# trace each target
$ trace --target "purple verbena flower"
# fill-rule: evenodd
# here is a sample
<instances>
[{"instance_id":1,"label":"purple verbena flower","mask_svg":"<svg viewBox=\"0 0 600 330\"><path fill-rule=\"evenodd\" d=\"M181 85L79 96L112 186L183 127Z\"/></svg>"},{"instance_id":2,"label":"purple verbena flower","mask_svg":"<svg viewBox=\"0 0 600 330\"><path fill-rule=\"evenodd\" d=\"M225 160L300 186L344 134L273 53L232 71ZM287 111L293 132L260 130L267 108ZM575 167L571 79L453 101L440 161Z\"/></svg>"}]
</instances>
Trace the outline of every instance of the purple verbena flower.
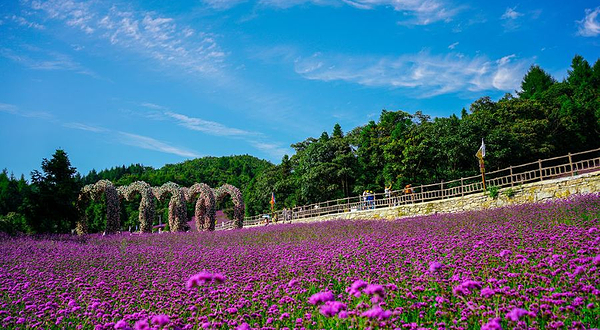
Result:
<instances>
[{"instance_id":1,"label":"purple verbena flower","mask_svg":"<svg viewBox=\"0 0 600 330\"><path fill-rule=\"evenodd\" d=\"M310 304L314 305L325 302L334 300L334 296L332 292L328 291L323 291L325 292L321 292L313 294L308 300Z\"/></svg>"},{"instance_id":2,"label":"purple verbena flower","mask_svg":"<svg viewBox=\"0 0 600 330\"><path fill-rule=\"evenodd\" d=\"M506 318L512 321L517 322L523 316L527 315L529 313L524 309L515 307L512 311L506 314Z\"/></svg>"},{"instance_id":3,"label":"purple verbena flower","mask_svg":"<svg viewBox=\"0 0 600 330\"><path fill-rule=\"evenodd\" d=\"M492 318L487 323L482 326L481 330L502 330L501 324L500 322L500 318Z\"/></svg>"},{"instance_id":4,"label":"purple verbena flower","mask_svg":"<svg viewBox=\"0 0 600 330\"><path fill-rule=\"evenodd\" d=\"M377 295L383 297L385 294L385 290L383 286L378 284L370 284L366 286L366 287L363 291L365 294L370 295Z\"/></svg>"},{"instance_id":5,"label":"purple verbena flower","mask_svg":"<svg viewBox=\"0 0 600 330\"><path fill-rule=\"evenodd\" d=\"M341 310L345 310L347 305L338 301L328 301L324 303L326 304L321 305L320 308L319 312L323 315L327 317L331 317L337 315Z\"/></svg>"},{"instance_id":6,"label":"purple verbena flower","mask_svg":"<svg viewBox=\"0 0 600 330\"><path fill-rule=\"evenodd\" d=\"M434 273L441 269L443 266L444 265L436 261L434 261L429 264L429 271L432 273Z\"/></svg>"},{"instance_id":7,"label":"purple verbena flower","mask_svg":"<svg viewBox=\"0 0 600 330\"><path fill-rule=\"evenodd\" d=\"M150 326L147 320L145 319L141 320L139 320L135 322L134 326L134 330L150 330Z\"/></svg>"},{"instance_id":8,"label":"purple verbena flower","mask_svg":"<svg viewBox=\"0 0 600 330\"><path fill-rule=\"evenodd\" d=\"M496 291L488 287L481 289L481 296L488 298L494 295Z\"/></svg>"},{"instance_id":9,"label":"purple verbena flower","mask_svg":"<svg viewBox=\"0 0 600 330\"><path fill-rule=\"evenodd\" d=\"M124 320L120 320L114 325L114 329L126 329L128 326L127 322Z\"/></svg>"},{"instance_id":10,"label":"purple verbena flower","mask_svg":"<svg viewBox=\"0 0 600 330\"><path fill-rule=\"evenodd\" d=\"M151 322L152 324L157 325L160 327L162 327L168 324L170 320L168 316L164 315L156 315L152 317Z\"/></svg>"}]
</instances>

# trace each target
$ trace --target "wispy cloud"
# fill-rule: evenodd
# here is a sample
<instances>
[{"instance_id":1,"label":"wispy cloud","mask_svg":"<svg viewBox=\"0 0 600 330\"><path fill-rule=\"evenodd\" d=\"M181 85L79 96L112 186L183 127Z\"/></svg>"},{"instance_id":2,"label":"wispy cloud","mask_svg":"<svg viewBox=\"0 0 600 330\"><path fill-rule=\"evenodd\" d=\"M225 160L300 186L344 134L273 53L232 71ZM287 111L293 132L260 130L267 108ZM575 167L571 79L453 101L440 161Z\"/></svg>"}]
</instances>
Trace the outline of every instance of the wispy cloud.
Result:
<instances>
[{"instance_id":1,"label":"wispy cloud","mask_svg":"<svg viewBox=\"0 0 600 330\"><path fill-rule=\"evenodd\" d=\"M204 133L209 135L226 137L234 139L241 139L253 147L262 152L267 154L275 159L279 159L285 154L289 154L291 150L278 142L270 140L264 133L260 132L251 131L230 127L220 123L186 115L169 110L168 107L148 102L144 102L139 104L151 110L142 114L144 117L155 120L172 120L178 125L190 130Z\"/></svg>"},{"instance_id":2,"label":"wispy cloud","mask_svg":"<svg viewBox=\"0 0 600 330\"><path fill-rule=\"evenodd\" d=\"M523 16L524 14L517 11L516 12L516 7L510 8L511 7L507 8L503 15L501 16L501 20L504 20L503 25L506 32L517 30L520 26L519 17Z\"/></svg>"},{"instance_id":3,"label":"wispy cloud","mask_svg":"<svg viewBox=\"0 0 600 330\"><path fill-rule=\"evenodd\" d=\"M453 50L455 47L459 45L459 42L455 42L451 44L448 46L448 50L449 49Z\"/></svg>"},{"instance_id":4,"label":"wispy cloud","mask_svg":"<svg viewBox=\"0 0 600 330\"><path fill-rule=\"evenodd\" d=\"M42 111L29 111L20 109L18 106L10 104L0 103L0 112L3 112L22 117L31 118L50 120L54 120L54 116L50 113Z\"/></svg>"},{"instance_id":5,"label":"wispy cloud","mask_svg":"<svg viewBox=\"0 0 600 330\"><path fill-rule=\"evenodd\" d=\"M45 26L41 24L34 22L32 22L21 16L13 15L11 16L7 16L6 19L9 19L21 26L23 26L39 30L44 30Z\"/></svg>"},{"instance_id":6,"label":"wispy cloud","mask_svg":"<svg viewBox=\"0 0 600 330\"><path fill-rule=\"evenodd\" d=\"M63 124L63 126L69 128L76 129L93 132L95 133L108 132L108 129L102 127L89 125L75 122L69 122L71 123L67 123Z\"/></svg>"},{"instance_id":7,"label":"wispy cloud","mask_svg":"<svg viewBox=\"0 0 600 330\"><path fill-rule=\"evenodd\" d=\"M508 20L512 20L516 19L521 16L523 16L523 14L519 12L516 11L516 7L510 8L511 7L507 8L505 12L501 17L501 19Z\"/></svg>"},{"instance_id":8,"label":"wispy cloud","mask_svg":"<svg viewBox=\"0 0 600 330\"><path fill-rule=\"evenodd\" d=\"M460 10L457 8L452 8L446 2L439 0L406 0L402 1L396 0L261 0L256 4L261 7L288 8L299 5L310 4L321 6L351 6L357 9L364 10L370 10L379 7L389 7L396 11L404 13L407 19L398 23L404 25L426 25L440 21L449 21ZM227 9L247 1L241 0L205 0L204 3L215 9Z\"/></svg>"},{"instance_id":9,"label":"wispy cloud","mask_svg":"<svg viewBox=\"0 0 600 330\"><path fill-rule=\"evenodd\" d=\"M67 128L81 130L94 133L100 133L108 137L118 136L118 143L119 143L144 149L162 152L164 153L173 154L188 158L196 158L202 156L194 151L179 147L174 146L162 141L149 137L121 131L115 132L109 129L96 125L85 124L76 122L62 123L62 126Z\"/></svg>"},{"instance_id":10,"label":"wispy cloud","mask_svg":"<svg viewBox=\"0 0 600 330\"><path fill-rule=\"evenodd\" d=\"M25 47L28 54L25 54L25 50L21 49L18 50L6 48L0 48L0 56L11 60L27 68L34 70L53 71L58 70L71 71L78 74L87 75L95 78L99 78L95 73L74 60L68 55L53 51L49 51L34 47Z\"/></svg>"},{"instance_id":11,"label":"wispy cloud","mask_svg":"<svg viewBox=\"0 0 600 330\"><path fill-rule=\"evenodd\" d=\"M168 111L164 113L169 117L176 120L179 125L187 128L191 130L198 131L212 135L221 136L256 136L261 134L259 133L251 132L239 129L228 127L222 124L215 122L193 117L189 117L185 115Z\"/></svg>"},{"instance_id":12,"label":"wispy cloud","mask_svg":"<svg viewBox=\"0 0 600 330\"><path fill-rule=\"evenodd\" d=\"M147 108L157 110L167 110L167 108L163 106L157 104L146 102L144 102L140 104L140 105Z\"/></svg>"},{"instance_id":13,"label":"wispy cloud","mask_svg":"<svg viewBox=\"0 0 600 330\"><path fill-rule=\"evenodd\" d=\"M119 141L124 144L145 149L157 151L165 153L173 154L184 157L192 158L196 158L201 157L201 155L193 151L178 147L173 146L165 142L157 140L153 138L145 136L124 132L118 132L120 139Z\"/></svg>"},{"instance_id":14,"label":"wispy cloud","mask_svg":"<svg viewBox=\"0 0 600 330\"><path fill-rule=\"evenodd\" d=\"M579 25L577 34L584 37L595 37L600 35L600 21L598 17L600 13L600 7L596 7L595 9L585 9L585 16L583 20L577 22Z\"/></svg>"},{"instance_id":15,"label":"wispy cloud","mask_svg":"<svg viewBox=\"0 0 600 330\"><path fill-rule=\"evenodd\" d=\"M291 153L291 149L284 147L278 143L272 143L256 141L250 141L250 144L256 148L276 159L281 159L285 155Z\"/></svg>"},{"instance_id":16,"label":"wispy cloud","mask_svg":"<svg viewBox=\"0 0 600 330\"><path fill-rule=\"evenodd\" d=\"M493 61L481 56L470 58L458 53L452 53L445 55L432 55L424 51L417 54L409 54L398 57L377 58L373 57L329 56L318 53L310 57L297 60L295 64L295 69L297 73L308 79L327 81L342 81L375 87L403 88L414 91L416 97L430 97L443 94L471 92L489 90L512 91L519 88L521 79L530 62L526 60L518 60L514 54Z\"/></svg>"},{"instance_id":17,"label":"wispy cloud","mask_svg":"<svg viewBox=\"0 0 600 330\"><path fill-rule=\"evenodd\" d=\"M122 9L116 6L108 7L104 3L93 1L49 0L47 1L33 1L29 2L33 10L39 14L43 14L46 18L62 22L68 26L79 29L91 38L97 38L106 40L111 44L153 59L166 66L171 67L176 66L189 72L202 73L213 73L219 70L226 55L220 48L215 40L215 35L198 31L177 22L175 18L163 16L153 12Z\"/></svg>"},{"instance_id":18,"label":"wispy cloud","mask_svg":"<svg viewBox=\"0 0 600 330\"><path fill-rule=\"evenodd\" d=\"M18 109L15 105L9 104L0 103L0 112L4 112L12 114L16 114L18 110Z\"/></svg>"}]
</instances>

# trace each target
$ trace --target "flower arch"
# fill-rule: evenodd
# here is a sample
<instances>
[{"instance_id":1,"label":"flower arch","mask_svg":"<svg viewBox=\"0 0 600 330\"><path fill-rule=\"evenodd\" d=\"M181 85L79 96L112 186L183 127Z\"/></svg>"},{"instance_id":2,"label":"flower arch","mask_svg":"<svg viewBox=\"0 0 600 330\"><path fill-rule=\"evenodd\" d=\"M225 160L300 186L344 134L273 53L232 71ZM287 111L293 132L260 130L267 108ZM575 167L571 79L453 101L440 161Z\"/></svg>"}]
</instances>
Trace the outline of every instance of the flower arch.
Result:
<instances>
[{"instance_id":1,"label":"flower arch","mask_svg":"<svg viewBox=\"0 0 600 330\"><path fill-rule=\"evenodd\" d=\"M115 233L119 228L120 203L119 198L119 194L115 186L108 180L101 180L93 184L87 185L83 187L78 198L77 207L81 215L80 219L76 226L76 230L79 235L84 234L88 232L87 218L83 206L88 200L90 198L93 200L99 200L104 193L107 205L106 216L106 233L109 234Z\"/></svg>"},{"instance_id":2,"label":"flower arch","mask_svg":"<svg viewBox=\"0 0 600 330\"><path fill-rule=\"evenodd\" d=\"M215 212L216 214L215 205L215 197L211 188L207 185L203 183L196 183L186 190L186 200L191 203L195 198L196 200L195 209L196 227L198 231L207 230L211 231L215 229Z\"/></svg>"},{"instance_id":3,"label":"flower arch","mask_svg":"<svg viewBox=\"0 0 600 330\"><path fill-rule=\"evenodd\" d=\"M245 210L245 205L243 200L242 195L239 189L229 184L225 184L220 187L214 190L215 200L217 202L223 199L227 194L230 195L234 204L234 217L235 223L237 228L242 228Z\"/></svg>"},{"instance_id":4,"label":"flower arch","mask_svg":"<svg viewBox=\"0 0 600 330\"><path fill-rule=\"evenodd\" d=\"M145 233L150 233L152 230L152 223L155 216L155 204L153 190L149 184L143 181L136 181L127 186L119 187L118 191L127 201L131 201L135 197L136 193L140 193L141 199L139 209L140 232Z\"/></svg>"},{"instance_id":5,"label":"flower arch","mask_svg":"<svg viewBox=\"0 0 600 330\"><path fill-rule=\"evenodd\" d=\"M171 232L183 231L187 220L187 209L184 189L183 189L177 184L172 182L168 182L159 187L153 187L153 194L158 200L162 200L165 196L170 195L169 208L169 225Z\"/></svg>"}]
</instances>

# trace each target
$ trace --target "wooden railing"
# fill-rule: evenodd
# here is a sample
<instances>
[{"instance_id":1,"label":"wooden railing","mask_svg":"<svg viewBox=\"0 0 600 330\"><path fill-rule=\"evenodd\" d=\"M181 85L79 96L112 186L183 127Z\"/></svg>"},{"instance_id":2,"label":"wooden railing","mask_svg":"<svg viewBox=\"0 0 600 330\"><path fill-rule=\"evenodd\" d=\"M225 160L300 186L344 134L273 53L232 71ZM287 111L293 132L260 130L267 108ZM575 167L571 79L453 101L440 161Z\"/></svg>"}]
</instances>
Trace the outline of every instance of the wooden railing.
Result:
<instances>
[{"instance_id":1,"label":"wooden railing","mask_svg":"<svg viewBox=\"0 0 600 330\"><path fill-rule=\"evenodd\" d=\"M363 196L356 196L296 207L290 210L274 212L276 219L268 219L265 214L244 218L244 226L249 227L269 223L288 223L300 219L340 213L397 206L402 205L457 197L484 191L481 174L450 181L412 187L412 193L406 193L402 190L398 190L387 193L372 193L372 199L367 199ZM516 186L527 183L552 179L600 170L600 148L591 150L550 158L486 173L485 178L487 188L494 187L503 188ZM227 221L217 226L216 230L234 229L233 221Z\"/></svg>"}]
</instances>

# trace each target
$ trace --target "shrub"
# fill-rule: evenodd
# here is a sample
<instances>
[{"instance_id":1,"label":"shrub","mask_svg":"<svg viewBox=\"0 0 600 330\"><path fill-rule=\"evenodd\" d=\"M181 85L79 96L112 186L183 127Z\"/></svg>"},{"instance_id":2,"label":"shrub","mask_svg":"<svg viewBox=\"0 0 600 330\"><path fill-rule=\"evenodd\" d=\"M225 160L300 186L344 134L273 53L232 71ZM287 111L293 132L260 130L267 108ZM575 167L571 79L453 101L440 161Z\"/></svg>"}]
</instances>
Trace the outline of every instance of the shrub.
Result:
<instances>
[{"instance_id":1,"label":"shrub","mask_svg":"<svg viewBox=\"0 0 600 330\"><path fill-rule=\"evenodd\" d=\"M499 193L499 187L497 186L490 186L492 187L488 187L487 192L488 190L488 194L492 199L496 199L498 197Z\"/></svg>"}]
</instances>

